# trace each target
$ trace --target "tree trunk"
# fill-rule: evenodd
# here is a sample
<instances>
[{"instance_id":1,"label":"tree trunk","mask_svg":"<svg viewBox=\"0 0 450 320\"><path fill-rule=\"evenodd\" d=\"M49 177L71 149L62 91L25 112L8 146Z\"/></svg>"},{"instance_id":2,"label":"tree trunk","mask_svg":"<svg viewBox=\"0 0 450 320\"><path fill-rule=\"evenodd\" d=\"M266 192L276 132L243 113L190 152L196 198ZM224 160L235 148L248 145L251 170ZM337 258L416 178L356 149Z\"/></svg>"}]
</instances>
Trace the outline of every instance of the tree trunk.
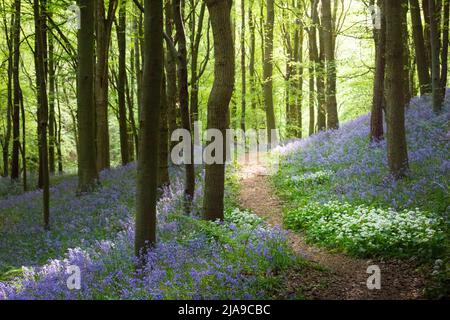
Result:
<instances>
[{"instance_id":1,"label":"tree trunk","mask_svg":"<svg viewBox=\"0 0 450 320\"><path fill-rule=\"evenodd\" d=\"M403 44L404 63L403 78L402 82L404 86L404 103L407 107L412 97L412 93L410 79L411 79L410 75L412 71L412 65L410 55L409 37L408 22L408 9L409 11L408 1L404 1L402 4L402 16L403 14L402 21L403 21L402 25L402 33L405 35L402 37L403 41L402 46Z\"/></svg>"},{"instance_id":2,"label":"tree trunk","mask_svg":"<svg viewBox=\"0 0 450 320\"><path fill-rule=\"evenodd\" d=\"M317 49L318 57L316 65L317 89L318 110L317 121L317 130L322 131L326 130L326 106L325 83L325 58L324 35L323 28L320 24L319 15L317 10L318 0L311 0L314 1L313 8L313 15L312 13L313 22L319 30L319 49ZM317 47L317 44L314 45Z\"/></svg>"},{"instance_id":3,"label":"tree trunk","mask_svg":"<svg viewBox=\"0 0 450 320\"><path fill-rule=\"evenodd\" d=\"M214 39L215 64L214 73L214 82L208 103L208 129L219 129L224 138L226 135L226 130L229 125L229 105L233 91L235 76L234 45L232 36L231 21L230 13L231 9L232 1L228 0L220 1L210 0L206 0L210 16ZM204 204L203 210L205 219L214 221L218 219L223 220L224 216L224 194L225 172L226 143L223 144L223 157L221 163L210 164L206 165Z\"/></svg>"},{"instance_id":4,"label":"tree trunk","mask_svg":"<svg viewBox=\"0 0 450 320\"><path fill-rule=\"evenodd\" d=\"M2 175L7 178L9 174L9 149L11 137L12 130L12 126L11 119L13 108L13 99L12 95L13 85L13 51L14 43L13 45L14 31L14 14L11 14L11 26L9 29L6 15L4 19L4 26L5 34L7 41L9 54L8 57L8 67L7 72L8 76L7 89L7 102L6 125L6 131L4 139L2 144L3 166L4 164Z\"/></svg>"},{"instance_id":5,"label":"tree trunk","mask_svg":"<svg viewBox=\"0 0 450 320\"><path fill-rule=\"evenodd\" d=\"M162 188L169 185L170 181L168 169L168 163L169 159L168 155L169 143L168 145L169 138L168 125L167 106L166 83L164 72L163 73L163 79L161 89L161 102L160 117L159 150L159 154L158 167L159 165L158 174L158 188Z\"/></svg>"},{"instance_id":6,"label":"tree trunk","mask_svg":"<svg viewBox=\"0 0 450 320\"><path fill-rule=\"evenodd\" d=\"M303 53L304 31L302 26L297 26L298 39L295 43L294 49L296 53L295 63L298 65L297 78L295 81L295 92L297 93L295 97L295 107L297 110L297 131L296 138L303 138L303 113L302 109L303 97L303 79L304 75L303 58ZM298 2L298 11L300 15L300 2Z\"/></svg>"},{"instance_id":7,"label":"tree trunk","mask_svg":"<svg viewBox=\"0 0 450 320\"><path fill-rule=\"evenodd\" d=\"M166 87L167 98L168 127L171 135L178 127L177 122L177 83L176 58L169 49L166 50L165 61L166 76L167 88ZM166 0L165 9L165 30L167 34L171 41L173 41L173 7L171 4L171 0ZM170 147L170 151L176 144L176 142L171 142Z\"/></svg>"},{"instance_id":8,"label":"tree trunk","mask_svg":"<svg viewBox=\"0 0 450 320\"><path fill-rule=\"evenodd\" d=\"M439 11L436 7L436 0L429 0L430 27L431 57L432 55L432 70L431 74L432 80L432 100L433 110L437 113L441 111L442 109L443 100L442 91L440 87L440 64L439 49L440 47L438 18L437 15Z\"/></svg>"},{"instance_id":9,"label":"tree trunk","mask_svg":"<svg viewBox=\"0 0 450 320\"><path fill-rule=\"evenodd\" d=\"M404 99L405 95L404 91L405 87L402 81L404 68L404 47L401 45L404 41L405 34L403 32L404 15L402 6L405 5L406 0L400 1L386 1L385 5L386 27L386 104L387 138L388 162L391 174L397 179L404 177L408 168L408 160L406 139L405 132L405 121L404 114L405 110Z\"/></svg>"},{"instance_id":10,"label":"tree trunk","mask_svg":"<svg viewBox=\"0 0 450 320\"><path fill-rule=\"evenodd\" d=\"M57 149L58 172L61 175L63 172L63 167L62 146L62 115L61 110L59 93L58 86L58 81L55 81L55 88L57 104L58 114L58 118L57 125L55 126L57 129L57 135L56 133L57 141L57 145L56 143Z\"/></svg>"},{"instance_id":11,"label":"tree trunk","mask_svg":"<svg viewBox=\"0 0 450 320\"><path fill-rule=\"evenodd\" d=\"M275 17L274 0L267 0L267 13L265 29L264 58L263 78L264 80L264 100L266 112L268 143L270 148L276 141L272 141L272 130L276 130L276 124L274 108L273 95L273 53L274 25Z\"/></svg>"},{"instance_id":12,"label":"tree trunk","mask_svg":"<svg viewBox=\"0 0 450 320\"><path fill-rule=\"evenodd\" d=\"M339 125L336 96L336 69L334 41L334 30L331 12L331 4L330 0L322 0L322 22L323 38L326 64L327 84L326 104L327 120L327 129L337 129Z\"/></svg>"},{"instance_id":13,"label":"tree trunk","mask_svg":"<svg viewBox=\"0 0 450 320\"><path fill-rule=\"evenodd\" d=\"M241 128L245 133L246 127L246 46L245 42L246 30L245 2L245 0L241 0L241 44L240 42L241 48L241 119L240 124Z\"/></svg>"},{"instance_id":14,"label":"tree trunk","mask_svg":"<svg viewBox=\"0 0 450 320\"><path fill-rule=\"evenodd\" d=\"M444 16L443 25L442 50L441 59L442 63L441 76L440 86L442 91L441 92L441 96L444 100L445 96L447 84L448 70L448 62L449 40L449 26L450 4L450 0L445 0L444 7L444 11L443 18Z\"/></svg>"},{"instance_id":15,"label":"tree trunk","mask_svg":"<svg viewBox=\"0 0 450 320\"><path fill-rule=\"evenodd\" d=\"M411 16L415 49L417 69L419 78L419 82L420 90L421 95L428 95L431 91L431 83L427 56L425 43L422 23L421 14L420 8L418 0L410 0Z\"/></svg>"},{"instance_id":16,"label":"tree trunk","mask_svg":"<svg viewBox=\"0 0 450 320\"><path fill-rule=\"evenodd\" d=\"M429 69L428 71L430 74L431 68L431 48L430 29L430 25L429 4L429 0L423 0L422 3L422 7L424 19L424 38L425 48L427 60L427 65ZM431 76L430 78L430 94L431 92Z\"/></svg>"},{"instance_id":17,"label":"tree trunk","mask_svg":"<svg viewBox=\"0 0 450 320\"><path fill-rule=\"evenodd\" d=\"M386 0L379 0L378 4L381 10L381 29L375 31L374 35L376 46L376 66L373 93L373 98L371 114L370 129L370 142L378 142L383 140L384 131L383 124L383 113L385 98L384 90L386 65L386 21L384 13L385 11L385 6L384 4Z\"/></svg>"},{"instance_id":18,"label":"tree trunk","mask_svg":"<svg viewBox=\"0 0 450 320\"><path fill-rule=\"evenodd\" d=\"M78 138L79 142L78 159L78 178L79 176L78 189L79 193L91 192L96 186L98 182L98 174L96 162L95 143L95 111L94 88L94 64L95 60L94 55L94 36L95 26L94 22L95 12L95 5L93 1L89 0L79 0L81 23L81 27L78 33L78 92L77 96L78 112Z\"/></svg>"},{"instance_id":19,"label":"tree trunk","mask_svg":"<svg viewBox=\"0 0 450 320\"><path fill-rule=\"evenodd\" d=\"M13 45L14 50L13 59L13 113L12 117L13 127L13 147L12 154L11 177L12 180L19 180L19 161L20 139L20 81L19 77L20 55L20 41L21 19L21 0L15 0L14 4L15 10L14 16Z\"/></svg>"},{"instance_id":20,"label":"tree trunk","mask_svg":"<svg viewBox=\"0 0 450 320\"><path fill-rule=\"evenodd\" d=\"M202 2L197 27L195 27L195 19L193 19L192 29L191 50L191 89L190 102L191 124L191 129L193 129L194 122L198 121L199 117L198 103L199 87L198 61L200 43L202 36L203 25L206 8L205 2Z\"/></svg>"},{"instance_id":21,"label":"tree trunk","mask_svg":"<svg viewBox=\"0 0 450 320\"><path fill-rule=\"evenodd\" d=\"M118 97L119 119L120 142L121 152L121 160L123 167L129 163L129 146L128 125L127 118L126 95L125 91L127 74L126 69L126 1L122 0L119 9L119 22L117 28L117 37L119 53L119 64L118 87Z\"/></svg>"},{"instance_id":22,"label":"tree trunk","mask_svg":"<svg viewBox=\"0 0 450 320\"><path fill-rule=\"evenodd\" d=\"M173 5L174 21L176 28L176 37L178 40L178 55L177 59L178 73L178 88L182 122L182 128L190 132L191 132L191 128L189 106L188 77L187 70L187 52L185 30L181 10L181 0L174 0ZM189 163L185 164L186 178L185 186L186 204L186 210L190 210L190 204L193 200L195 188L195 172L194 161L193 142L191 138L190 144L191 152L191 158Z\"/></svg>"},{"instance_id":23,"label":"tree trunk","mask_svg":"<svg viewBox=\"0 0 450 320\"><path fill-rule=\"evenodd\" d=\"M255 19L253 13L253 8L254 0L250 0L248 12L248 20L250 35L250 39L249 62L249 74L251 103L252 111L255 112L257 107L257 100L256 77L255 62L256 46L255 23Z\"/></svg>"},{"instance_id":24,"label":"tree trunk","mask_svg":"<svg viewBox=\"0 0 450 320\"><path fill-rule=\"evenodd\" d=\"M137 185L137 190L135 244L135 253L138 257L156 243L156 215L158 163L159 135L159 125L161 101L161 93L163 69L163 7L162 0L145 0L144 29L144 64L142 84L142 105L139 136L140 150L138 162Z\"/></svg>"},{"instance_id":25,"label":"tree trunk","mask_svg":"<svg viewBox=\"0 0 450 320\"><path fill-rule=\"evenodd\" d=\"M43 207L44 227L48 230L50 226L49 215L49 200L50 196L49 189L49 174L48 151L47 135L48 117L48 100L46 84L46 69L44 57L46 56L45 52L46 48L45 34L46 34L46 1L33 0L35 27L35 51L36 79L38 98L37 96L39 119L39 147L41 151L41 155L40 159L41 163L41 170L43 186Z\"/></svg>"},{"instance_id":26,"label":"tree trunk","mask_svg":"<svg viewBox=\"0 0 450 320\"><path fill-rule=\"evenodd\" d=\"M96 54L95 85L96 117L96 134L97 170L100 171L110 167L110 156L109 152L110 148L108 120L108 88L109 84L108 77L108 64L112 25L117 5L118 0L109 0L108 11L105 16L105 0L96 0L97 5L96 12Z\"/></svg>"},{"instance_id":27,"label":"tree trunk","mask_svg":"<svg viewBox=\"0 0 450 320\"><path fill-rule=\"evenodd\" d=\"M48 33L48 72L49 94L48 96L49 100L49 110L48 129L49 151L48 149L49 157L49 169L51 174L54 174L56 169L55 160L55 146L56 142L55 131L55 70L54 47L54 39L50 30ZM50 17L51 15L50 11L49 13Z\"/></svg>"},{"instance_id":28,"label":"tree trunk","mask_svg":"<svg viewBox=\"0 0 450 320\"><path fill-rule=\"evenodd\" d=\"M317 30L316 26L313 22L308 30L309 44L309 114L309 136L313 135L315 132L315 99L316 101L315 92L315 86L316 70L318 58L317 39ZM313 17L316 12L314 8L314 0L312 0L311 9L311 17Z\"/></svg>"}]
</instances>

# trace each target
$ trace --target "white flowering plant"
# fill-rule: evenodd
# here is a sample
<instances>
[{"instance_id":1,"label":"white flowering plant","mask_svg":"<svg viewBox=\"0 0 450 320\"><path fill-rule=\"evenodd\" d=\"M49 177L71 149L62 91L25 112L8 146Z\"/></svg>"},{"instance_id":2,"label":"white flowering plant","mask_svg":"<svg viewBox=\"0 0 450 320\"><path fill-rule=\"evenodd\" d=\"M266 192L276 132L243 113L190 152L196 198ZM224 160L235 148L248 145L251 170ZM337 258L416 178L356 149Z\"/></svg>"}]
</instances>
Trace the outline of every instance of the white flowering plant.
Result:
<instances>
[{"instance_id":1,"label":"white flowering plant","mask_svg":"<svg viewBox=\"0 0 450 320\"><path fill-rule=\"evenodd\" d=\"M287 211L285 215L285 222L288 227L295 230L304 230L308 240L319 243L327 247L336 248L354 255L363 256L375 256L379 255L390 256L433 255L439 247L440 242L445 239L445 225L444 220L424 211L413 209L397 211L391 208L376 208L362 205L356 206L345 202L332 201L325 203L314 202L302 207Z\"/></svg>"}]
</instances>

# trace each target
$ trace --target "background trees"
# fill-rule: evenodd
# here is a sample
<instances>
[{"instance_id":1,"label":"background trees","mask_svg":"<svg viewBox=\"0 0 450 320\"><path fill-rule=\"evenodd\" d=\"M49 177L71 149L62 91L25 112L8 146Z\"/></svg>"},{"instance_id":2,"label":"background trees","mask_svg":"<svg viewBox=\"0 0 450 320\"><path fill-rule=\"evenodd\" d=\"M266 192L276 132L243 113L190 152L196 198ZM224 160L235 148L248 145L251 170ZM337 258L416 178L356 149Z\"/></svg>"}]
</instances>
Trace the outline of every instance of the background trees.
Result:
<instances>
[{"instance_id":1,"label":"background trees","mask_svg":"<svg viewBox=\"0 0 450 320\"><path fill-rule=\"evenodd\" d=\"M407 168L403 129L402 107L413 94L432 95L435 112L441 112L448 77L449 1L401 1L401 35L392 31L398 24L386 25L387 14L384 0L356 2L331 0L235 1L229 11L234 38L231 52L227 38L213 29L213 17L223 22L227 18L222 7L209 1L164 0L163 7L164 65L160 90L160 126L158 130L158 186L170 184L169 167L174 167L167 159L174 145L170 138L175 129L183 128L193 134L196 120L201 129L211 128L278 129L280 141L337 128L340 122L371 111L370 141L379 142L384 138L383 117L386 116L392 173L401 178ZM40 1L0 0L0 20L3 27L0 48L0 139L2 149L1 174L8 177L24 189L47 188L46 166L51 174L50 181L57 172L78 170L80 194L91 191L98 185L100 171L114 165L127 165L142 152L138 139L143 111L145 49L144 24L145 4L138 1L98 1L94 4L79 0L82 21L77 20L77 10L66 1ZM206 169L206 194L218 194L205 197L204 211L220 218L223 167L210 165ZM206 141L201 137L191 143L190 163L184 166L187 211L191 211L190 202L195 195L196 179L200 185L202 168L193 164L195 142L197 152ZM370 6L381 7L380 26L374 27ZM402 60L390 42L402 40ZM235 97L231 113L227 108L230 89ZM405 86L399 92L398 80ZM240 76L235 78L230 69ZM402 78L396 78L401 70Z\"/></svg>"}]
</instances>

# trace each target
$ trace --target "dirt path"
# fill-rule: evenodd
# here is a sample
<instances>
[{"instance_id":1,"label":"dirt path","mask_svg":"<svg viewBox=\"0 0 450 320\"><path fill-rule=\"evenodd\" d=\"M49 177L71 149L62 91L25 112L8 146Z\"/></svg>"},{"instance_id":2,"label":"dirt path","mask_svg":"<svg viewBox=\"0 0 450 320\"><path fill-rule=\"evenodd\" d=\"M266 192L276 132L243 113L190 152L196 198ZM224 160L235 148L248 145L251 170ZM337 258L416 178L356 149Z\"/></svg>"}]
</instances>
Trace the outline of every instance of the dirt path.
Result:
<instances>
[{"instance_id":1,"label":"dirt path","mask_svg":"<svg viewBox=\"0 0 450 320\"><path fill-rule=\"evenodd\" d=\"M353 258L342 254L332 253L326 250L307 244L300 234L289 231L289 241L296 253L320 268L299 269L290 273L287 280L288 285L286 298L294 298L300 296L312 299L421 299L424 281L412 263L392 260L370 260ZM282 212L283 204L274 192L268 179L269 175L268 168L263 161L258 161L256 155L251 155L245 160L241 161L240 180L241 187L239 201L243 207L251 210L266 219L269 224L283 228L282 219ZM366 269L372 265L378 265L381 271L381 290L369 290L366 283L369 276Z\"/></svg>"}]
</instances>

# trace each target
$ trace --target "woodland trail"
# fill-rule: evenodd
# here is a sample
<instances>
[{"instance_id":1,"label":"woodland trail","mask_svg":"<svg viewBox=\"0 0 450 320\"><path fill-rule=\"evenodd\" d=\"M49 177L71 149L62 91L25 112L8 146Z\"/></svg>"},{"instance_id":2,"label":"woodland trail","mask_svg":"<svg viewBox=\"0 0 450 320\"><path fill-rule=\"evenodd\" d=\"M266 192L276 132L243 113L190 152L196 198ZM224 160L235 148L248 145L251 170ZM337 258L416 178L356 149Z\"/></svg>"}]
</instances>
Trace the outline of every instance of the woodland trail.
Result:
<instances>
[{"instance_id":1,"label":"woodland trail","mask_svg":"<svg viewBox=\"0 0 450 320\"><path fill-rule=\"evenodd\" d=\"M424 280L412 262L394 260L390 259L378 259L374 260L353 258L344 254L334 253L307 243L301 234L287 230L289 242L295 253L310 262L311 267L303 268L289 272L286 280L287 284L286 293L279 297L287 299L301 297L308 299L353 300L379 299L384 300L411 299L421 299L423 294ZM258 154L249 154L246 159L240 162L240 189L239 202L241 206L254 212L265 219L269 224L283 229L283 204L281 200L275 193L269 181L270 171L264 160L258 161ZM366 283L369 276L366 269L371 265L379 265L381 272L381 290L369 290Z\"/></svg>"}]
</instances>

